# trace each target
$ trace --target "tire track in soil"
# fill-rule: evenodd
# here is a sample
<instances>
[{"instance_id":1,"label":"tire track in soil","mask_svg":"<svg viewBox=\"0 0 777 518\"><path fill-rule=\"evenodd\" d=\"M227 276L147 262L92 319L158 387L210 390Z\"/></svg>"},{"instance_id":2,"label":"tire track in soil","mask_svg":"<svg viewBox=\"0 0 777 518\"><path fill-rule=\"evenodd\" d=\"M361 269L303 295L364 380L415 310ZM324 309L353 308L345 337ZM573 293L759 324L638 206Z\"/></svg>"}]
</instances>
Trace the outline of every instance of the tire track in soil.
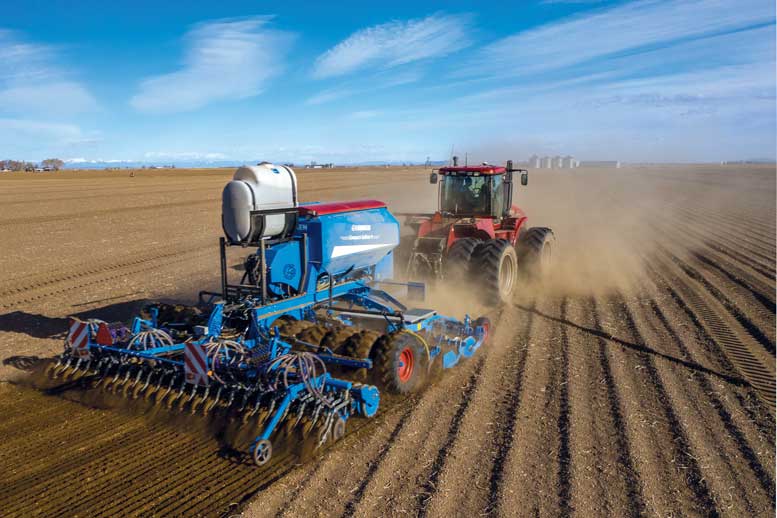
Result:
<instances>
[{"instance_id":1,"label":"tire track in soil","mask_svg":"<svg viewBox=\"0 0 777 518\"><path fill-rule=\"evenodd\" d=\"M667 294L671 299L678 311L686 316L703 350L703 354L707 362L715 364L718 371L724 371L729 384L741 379L744 385L745 396L734 390L732 396L737 400L739 409L746 415L747 421L756 427L761 435L769 444L773 445L775 441L775 421L766 403L758 394L754 387L740 377L738 369L731 361L723 348L710 333L702 321L703 316L697 315L673 286L681 286L683 282L676 278L666 279L655 270L650 267L649 271L653 279ZM686 323L677 324L688 330Z\"/></svg>"},{"instance_id":2,"label":"tire track in soil","mask_svg":"<svg viewBox=\"0 0 777 518\"><path fill-rule=\"evenodd\" d=\"M658 360L657 357L651 357L654 367L666 390L666 394L687 439L687 448L681 447L679 451L696 462L700 476L706 483L711 497L722 514L737 516L760 514L765 509L771 509L769 498L759 488L759 480L739 454L740 446L731 437L722 421L715 419L711 412L709 398L698 381L702 376L695 372L688 372L681 364ZM621 310L625 312L625 327L633 325L638 337L649 347L667 354L677 354L674 340L656 316L654 310L657 305L654 299L648 294L645 299L622 301ZM681 457L678 462L681 466L687 460Z\"/></svg>"},{"instance_id":3,"label":"tire track in soil","mask_svg":"<svg viewBox=\"0 0 777 518\"><path fill-rule=\"evenodd\" d=\"M508 435L502 427L511 421L519 402L519 395L516 386L520 388L528 350L528 344L534 318L532 311L522 311L522 306L510 305L504 310L497 328L493 344L485 358L478 386L473 389L467 409L462 413L457 435L449 446L445 444L445 459L435 479L435 491L425 499L423 511L424 516L479 515L490 503L491 484L498 484L494 475L500 476L501 468L495 466L503 465L509 446L499 441ZM535 304L532 299L529 303L532 310Z\"/></svg>"},{"instance_id":4,"label":"tire track in soil","mask_svg":"<svg viewBox=\"0 0 777 518\"><path fill-rule=\"evenodd\" d=\"M662 249L671 261L690 278L696 281L717 300L719 301L728 312L767 352L773 356L775 355L775 343L733 302L717 287L693 267L689 265L666 249Z\"/></svg>"},{"instance_id":5,"label":"tire track in soil","mask_svg":"<svg viewBox=\"0 0 777 518\"><path fill-rule=\"evenodd\" d=\"M702 473L693 451L686 429L689 424L685 425L678 415L678 411L669 393L663 378L660 374L652 358L648 353L641 351L637 354L643 362L645 372L656 395L670 432L671 441L674 451L673 459L682 459L680 467L686 471L686 476L684 482L688 483L696 499L695 503L698 512L703 515L712 517L720 515L705 478ZM624 318L620 320L624 325L631 339L638 344L643 344L647 343L637 325L633 314L622 294L618 294L615 299L616 309Z\"/></svg>"},{"instance_id":6,"label":"tire track in soil","mask_svg":"<svg viewBox=\"0 0 777 518\"><path fill-rule=\"evenodd\" d=\"M745 377L756 392L766 403L770 413L774 415L775 399L774 361L762 344L756 342L744 327L736 328L742 324L730 314L721 301L717 300L704 285L691 277L674 263L669 262L686 275L685 280L673 274L678 282L675 286L675 291L683 303L691 308L691 312L699 316L698 322L722 349L737 371ZM713 309L716 303L720 305L723 314ZM697 289L690 283L697 283Z\"/></svg>"},{"instance_id":7,"label":"tire track in soil","mask_svg":"<svg viewBox=\"0 0 777 518\"><path fill-rule=\"evenodd\" d=\"M775 482L773 476L766 470L743 432L739 427L721 399L717 395L708 378L704 375L694 374L693 379L697 384L709 403L715 410L728 436L734 441L741 456L745 460L756 479L766 493L772 496L772 507L774 507ZM696 359L672 325L656 300L652 297L648 302L649 309L660 323L670 342L676 345L681 355L688 361L696 362ZM731 472L736 471L730 467Z\"/></svg>"}]
</instances>

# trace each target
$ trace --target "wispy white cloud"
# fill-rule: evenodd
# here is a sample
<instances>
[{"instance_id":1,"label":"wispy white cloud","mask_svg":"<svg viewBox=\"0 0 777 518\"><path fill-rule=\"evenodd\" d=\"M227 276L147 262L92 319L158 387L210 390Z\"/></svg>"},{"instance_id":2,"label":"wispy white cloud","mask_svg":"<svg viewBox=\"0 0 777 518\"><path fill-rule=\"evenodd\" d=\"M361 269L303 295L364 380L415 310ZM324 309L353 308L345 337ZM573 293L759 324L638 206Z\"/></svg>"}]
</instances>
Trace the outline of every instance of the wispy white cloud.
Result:
<instances>
[{"instance_id":1,"label":"wispy white cloud","mask_svg":"<svg viewBox=\"0 0 777 518\"><path fill-rule=\"evenodd\" d=\"M551 95L558 93L576 101L583 95L619 95L652 96L659 98L681 95L706 97L711 103L714 98L752 96L761 96L774 92L775 47L773 26L765 26L681 42L670 47L659 47L641 53L637 56L619 56L567 70L564 74L535 75L531 81L512 82L510 86L500 86L482 89L458 99L469 103L502 102Z\"/></svg>"},{"instance_id":2,"label":"wispy white cloud","mask_svg":"<svg viewBox=\"0 0 777 518\"><path fill-rule=\"evenodd\" d=\"M140 90L130 101L132 106L140 111L163 113L195 110L211 102L242 99L258 95L263 91L268 80L282 71L284 58L294 38L294 34L268 28L270 17L253 17L251 18L220 20L199 24L187 33L184 39L187 48L182 68L174 72L145 79L140 83Z\"/></svg>"},{"instance_id":3,"label":"wispy white cloud","mask_svg":"<svg viewBox=\"0 0 777 518\"><path fill-rule=\"evenodd\" d=\"M318 105L327 103L365 93L388 89L413 83L417 81L421 78L421 73L416 70L410 70L395 74L388 78L373 74L342 84L337 87L324 90L308 98L304 103L308 105Z\"/></svg>"},{"instance_id":4,"label":"wispy white cloud","mask_svg":"<svg viewBox=\"0 0 777 518\"><path fill-rule=\"evenodd\" d=\"M317 58L312 75L317 78L326 78L344 75L370 67L392 67L426 59L444 56L471 45L470 31L471 19L470 15L453 15L435 14L425 18L402 21L393 21L359 30Z\"/></svg>"},{"instance_id":5,"label":"wispy white cloud","mask_svg":"<svg viewBox=\"0 0 777 518\"><path fill-rule=\"evenodd\" d=\"M484 48L472 65L477 64L481 73L485 70L498 74L526 74L572 66L591 60L648 49L653 46L667 45L684 40L775 21L773 3L760 0L739 0L735 6L728 0L642 0L617 7L584 14L564 21L551 23L504 38Z\"/></svg>"},{"instance_id":6,"label":"wispy white cloud","mask_svg":"<svg viewBox=\"0 0 777 518\"><path fill-rule=\"evenodd\" d=\"M85 86L73 79L59 61L59 51L55 47L25 41L20 35L12 31L0 30L0 105L0 113L29 116L30 114L67 115L91 110L97 108L97 103Z\"/></svg>"}]
</instances>

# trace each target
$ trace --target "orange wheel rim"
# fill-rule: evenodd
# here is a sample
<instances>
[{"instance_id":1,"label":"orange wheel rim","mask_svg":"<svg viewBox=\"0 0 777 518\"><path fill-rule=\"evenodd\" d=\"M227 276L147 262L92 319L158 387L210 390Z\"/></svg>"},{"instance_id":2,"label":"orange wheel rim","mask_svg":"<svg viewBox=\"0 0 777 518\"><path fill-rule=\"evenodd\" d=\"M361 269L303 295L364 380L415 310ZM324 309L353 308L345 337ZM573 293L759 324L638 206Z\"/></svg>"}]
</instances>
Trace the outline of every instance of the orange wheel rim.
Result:
<instances>
[{"instance_id":1,"label":"orange wheel rim","mask_svg":"<svg viewBox=\"0 0 777 518\"><path fill-rule=\"evenodd\" d=\"M398 377L401 382L407 382L411 377L414 367L414 355L412 349L406 346L399 354L399 360L400 364L398 365L397 372Z\"/></svg>"}]
</instances>

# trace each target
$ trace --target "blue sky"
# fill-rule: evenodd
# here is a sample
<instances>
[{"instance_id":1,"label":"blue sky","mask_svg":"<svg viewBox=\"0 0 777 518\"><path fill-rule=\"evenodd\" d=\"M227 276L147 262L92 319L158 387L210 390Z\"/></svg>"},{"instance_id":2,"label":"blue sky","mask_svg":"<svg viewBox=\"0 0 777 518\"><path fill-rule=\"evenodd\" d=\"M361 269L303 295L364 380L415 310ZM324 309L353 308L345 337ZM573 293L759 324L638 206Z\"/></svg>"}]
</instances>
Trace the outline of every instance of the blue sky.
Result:
<instances>
[{"instance_id":1,"label":"blue sky","mask_svg":"<svg viewBox=\"0 0 777 518\"><path fill-rule=\"evenodd\" d=\"M481 160L525 159L529 154L573 154L582 158L633 161L709 161L775 157L775 9L773 0L648 0L626 1L546 0L506 2L309 2L118 2L23 1L3 4L0 24L0 157L36 159L55 156L71 160L123 160L157 162L270 160L303 162L446 159L452 146Z\"/></svg>"}]
</instances>

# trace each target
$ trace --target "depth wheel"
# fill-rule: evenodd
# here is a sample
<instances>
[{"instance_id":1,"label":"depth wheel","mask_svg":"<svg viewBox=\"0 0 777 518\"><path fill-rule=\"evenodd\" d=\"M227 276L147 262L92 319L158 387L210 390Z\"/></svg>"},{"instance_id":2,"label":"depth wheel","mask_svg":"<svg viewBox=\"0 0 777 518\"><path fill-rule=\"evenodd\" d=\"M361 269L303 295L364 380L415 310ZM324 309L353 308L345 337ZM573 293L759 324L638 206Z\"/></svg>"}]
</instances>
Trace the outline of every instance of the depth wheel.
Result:
<instances>
[{"instance_id":1,"label":"depth wheel","mask_svg":"<svg viewBox=\"0 0 777 518\"><path fill-rule=\"evenodd\" d=\"M257 466L261 466L267 463L271 459L272 455L272 443L268 440L264 439L257 442L253 450L252 454L254 462Z\"/></svg>"},{"instance_id":2,"label":"depth wheel","mask_svg":"<svg viewBox=\"0 0 777 518\"><path fill-rule=\"evenodd\" d=\"M481 285L483 300L488 304L494 305L507 302L511 300L517 282L518 272L518 261L516 251L509 241L501 239L493 239L485 242L478 246L473 254L471 263L476 272Z\"/></svg>"},{"instance_id":3,"label":"depth wheel","mask_svg":"<svg viewBox=\"0 0 777 518\"><path fill-rule=\"evenodd\" d=\"M344 437L346 432L346 420L342 417L338 417L333 424L332 433L332 437L333 441L337 441Z\"/></svg>"},{"instance_id":4,"label":"depth wheel","mask_svg":"<svg viewBox=\"0 0 777 518\"><path fill-rule=\"evenodd\" d=\"M409 333L400 332L389 336L382 336L376 343L372 355L375 383L378 387L395 393L406 394L419 390L424 384L427 378L428 364L428 354L424 345L417 337Z\"/></svg>"}]
</instances>

